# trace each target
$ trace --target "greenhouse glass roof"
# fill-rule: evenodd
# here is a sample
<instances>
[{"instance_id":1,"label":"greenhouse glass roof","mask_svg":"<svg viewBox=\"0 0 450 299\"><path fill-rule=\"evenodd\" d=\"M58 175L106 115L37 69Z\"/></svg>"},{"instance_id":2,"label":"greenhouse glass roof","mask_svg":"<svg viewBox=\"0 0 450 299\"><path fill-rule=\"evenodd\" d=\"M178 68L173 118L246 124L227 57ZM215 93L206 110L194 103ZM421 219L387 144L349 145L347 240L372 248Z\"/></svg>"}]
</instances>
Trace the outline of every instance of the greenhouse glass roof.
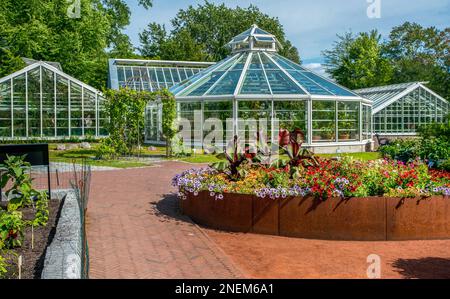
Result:
<instances>
[{"instance_id":1,"label":"greenhouse glass roof","mask_svg":"<svg viewBox=\"0 0 450 299\"><path fill-rule=\"evenodd\" d=\"M237 36L228 44L233 48L233 54L229 57L208 68L203 70L187 80L171 88L171 92L178 98L191 97L238 97L267 96L289 96L306 97L313 96L334 97L332 96L361 98L357 94L301 66L278 54L276 50L280 46L275 37L254 25L252 28Z\"/></svg>"},{"instance_id":2,"label":"greenhouse glass roof","mask_svg":"<svg viewBox=\"0 0 450 299\"><path fill-rule=\"evenodd\" d=\"M424 87L423 84L425 82L408 82L410 83L405 83L383 86L361 89L353 90L358 94L372 101L373 101L373 107L374 113L382 109L387 106L419 87Z\"/></svg>"}]
</instances>

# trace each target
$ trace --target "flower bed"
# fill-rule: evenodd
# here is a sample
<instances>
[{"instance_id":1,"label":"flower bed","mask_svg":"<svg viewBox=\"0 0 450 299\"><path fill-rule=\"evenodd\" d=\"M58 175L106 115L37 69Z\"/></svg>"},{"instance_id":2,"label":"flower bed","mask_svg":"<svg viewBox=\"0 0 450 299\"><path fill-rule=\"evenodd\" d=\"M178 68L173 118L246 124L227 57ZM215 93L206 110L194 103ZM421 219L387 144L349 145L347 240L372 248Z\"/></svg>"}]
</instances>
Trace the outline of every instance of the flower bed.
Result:
<instances>
[{"instance_id":1,"label":"flower bed","mask_svg":"<svg viewBox=\"0 0 450 299\"><path fill-rule=\"evenodd\" d=\"M194 221L215 228L229 230L311 238L347 240L393 240L450 238L450 176L448 172L428 170L427 166L418 162L408 164L386 160L364 162L347 159L337 160L328 160L316 159L317 164L307 163L298 163L294 165L285 163L278 167L252 163L246 163L239 166L239 171L233 173L209 168L188 170L174 177L173 183L179 190L183 212L192 217Z\"/></svg>"},{"instance_id":2,"label":"flower bed","mask_svg":"<svg viewBox=\"0 0 450 299\"><path fill-rule=\"evenodd\" d=\"M210 168L194 169L186 171L174 177L172 184L178 188L180 197L185 197L189 193L196 194L201 191L208 191L213 199L222 199L225 193L250 194L262 198L276 199L291 196L311 196L323 200L334 197L348 198L353 197L383 196L407 198L424 197L435 195L450 196L450 173L444 171L428 170L427 166L418 162L406 164L400 162L385 160L380 160L364 162L349 159L333 160L320 159L317 166L302 166L292 167L288 164L284 167L280 168L249 164L241 166L244 175L236 179L230 178L229 174Z\"/></svg>"}]
</instances>

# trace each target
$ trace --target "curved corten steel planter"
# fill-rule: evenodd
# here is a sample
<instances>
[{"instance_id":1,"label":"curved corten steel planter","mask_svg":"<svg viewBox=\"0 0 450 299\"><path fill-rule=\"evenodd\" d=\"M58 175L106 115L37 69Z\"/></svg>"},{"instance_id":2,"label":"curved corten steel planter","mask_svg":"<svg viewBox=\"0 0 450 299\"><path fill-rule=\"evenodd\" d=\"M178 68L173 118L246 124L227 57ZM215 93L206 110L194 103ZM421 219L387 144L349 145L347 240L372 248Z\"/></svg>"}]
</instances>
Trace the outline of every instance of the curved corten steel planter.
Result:
<instances>
[{"instance_id":1,"label":"curved corten steel planter","mask_svg":"<svg viewBox=\"0 0 450 299\"><path fill-rule=\"evenodd\" d=\"M436 196L423 199L406 199L379 197L357 198L346 199L332 198L325 201L318 200L312 197L292 197L274 200L268 198L262 199L252 195L230 194L224 194L224 200L216 200L206 192L200 192L197 197L189 193L186 200L181 200L182 211L196 222L211 228L237 232L248 232L304 238L334 240L354 240L369 241L392 240L443 239L450 239L450 197Z\"/></svg>"}]
</instances>

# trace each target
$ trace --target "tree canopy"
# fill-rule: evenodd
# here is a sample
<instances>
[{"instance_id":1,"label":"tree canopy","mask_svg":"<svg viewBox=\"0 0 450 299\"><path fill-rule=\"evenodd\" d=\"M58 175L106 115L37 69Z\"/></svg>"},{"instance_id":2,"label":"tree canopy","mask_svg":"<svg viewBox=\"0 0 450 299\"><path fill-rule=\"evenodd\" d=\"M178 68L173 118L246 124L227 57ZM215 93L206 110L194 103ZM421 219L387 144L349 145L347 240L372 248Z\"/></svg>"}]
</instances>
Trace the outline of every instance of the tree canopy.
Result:
<instances>
[{"instance_id":1,"label":"tree canopy","mask_svg":"<svg viewBox=\"0 0 450 299\"><path fill-rule=\"evenodd\" d=\"M133 55L134 50L127 36L121 31L130 23L130 10L124 0L81 0L80 18L69 18L68 9L76 2L63 0L1 0L0 8L0 77L22 68L24 63L19 58L24 57L40 60L60 62L65 72L97 88L103 88L106 82L107 72L107 60L109 53L126 56ZM139 4L146 8L152 6L152 0L138 0Z\"/></svg>"},{"instance_id":2,"label":"tree canopy","mask_svg":"<svg viewBox=\"0 0 450 299\"><path fill-rule=\"evenodd\" d=\"M417 81L429 82L428 86L446 99L450 99L450 27L440 30L434 27L425 28L416 23L407 22L399 26L393 28L388 38L384 42L376 31L354 35L350 33L340 36L331 49L323 52L325 58L327 71L337 82L350 88L358 88L389 84Z\"/></svg>"},{"instance_id":3,"label":"tree canopy","mask_svg":"<svg viewBox=\"0 0 450 299\"><path fill-rule=\"evenodd\" d=\"M416 23L407 22L399 26L393 28L385 45L385 54L392 62L394 69L393 83L397 83L413 81L425 81L429 82L428 86L442 96L450 100L450 29L449 27L442 30L432 27L425 28Z\"/></svg>"},{"instance_id":4,"label":"tree canopy","mask_svg":"<svg viewBox=\"0 0 450 299\"><path fill-rule=\"evenodd\" d=\"M326 58L326 65L328 73L339 83L349 88L353 89L383 85L389 83L392 79L393 70L391 65L387 59L382 54L382 47L380 44L381 35L375 30L368 33L361 33L355 36L351 33L347 33L342 36L338 36L338 40L334 45L333 50L323 51Z\"/></svg>"},{"instance_id":5,"label":"tree canopy","mask_svg":"<svg viewBox=\"0 0 450 299\"><path fill-rule=\"evenodd\" d=\"M280 54L296 62L300 62L299 52L286 37L283 27L277 18L273 18L259 10L256 6L229 8L223 4L217 5L206 1L196 7L190 6L184 10L180 10L171 22L173 28L169 33L163 24L150 23L140 35L140 52L144 57L161 59L219 61L230 55L230 49L224 46L235 36L248 29L251 25L256 24L261 28L275 35L283 46Z\"/></svg>"}]
</instances>

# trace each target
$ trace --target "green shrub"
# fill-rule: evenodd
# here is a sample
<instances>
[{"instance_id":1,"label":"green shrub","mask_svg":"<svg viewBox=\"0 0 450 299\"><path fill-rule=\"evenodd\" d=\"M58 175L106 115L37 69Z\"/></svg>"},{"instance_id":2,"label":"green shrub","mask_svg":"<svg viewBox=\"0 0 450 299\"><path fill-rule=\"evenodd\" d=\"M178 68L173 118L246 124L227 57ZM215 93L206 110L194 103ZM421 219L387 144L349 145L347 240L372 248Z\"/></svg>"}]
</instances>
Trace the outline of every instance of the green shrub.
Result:
<instances>
[{"instance_id":1,"label":"green shrub","mask_svg":"<svg viewBox=\"0 0 450 299\"><path fill-rule=\"evenodd\" d=\"M8 249L16 247L21 246L23 237L23 229L25 224L22 218L22 213L17 211L8 212L2 211L4 212L0 212L0 239L4 246L4 247Z\"/></svg>"},{"instance_id":2,"label":"green shrub","mask_svg":"<svg viewBox=\"0 0 450 299\"><path fill-rule=\"evenodd\" d=\"M450 158L450 140L448 140L444 137L437 137L439 138L432 137L427 138L422 138L419 149L418 154L420 158L432 161L437 162L441 160L445 160Z\"/></svg>"},{"instance_id":3,"label":"green shrub","mask_svg":"<svg viewBox=\"0 0 450 299\"><path fill-rule=\"evenodd\" d=\"M414 160L419 156L420 140L408 139L397 139L388 145L380 147L379 150L385 158L389 158L404 162L410 162Z\"/></svg>"},{"instance_id":4,"label":"green shrub","mask_svg":"<svg viewBox=\"0 0 450 299\"><path fill-rule=\"evenodd\" d=\"M444 161L439 164L438 167L439 169L449 171L450 173L450 159L448 159Z\"/></svg>"},{"instance_id":5,"label":"green shrub","mask_svg":"<svg viewBox=\"0 0 450 299\"><path fill-rule=\"evenodd\" d=\"M419 127L418 132L420 136L424 139L428 139L433 137L437 137L442 139L446 141L450 141L450 115L448 115L444 123L435 123Z\"/></svg>"},{"instance_id":6,"label":"green shrub","mask_svg":"<svg viewBox=\"0 0 450 299\"><path fill-rule=\"evenodd\" d=\"M120 139L117 139L107 138L103 140L102 140L99 147L97 149L96 154L96 158L98 159L102 159L106 160L113 159L117 158L119 155L123 155L127 153L128 149L124 141Z\"/></svg>"}]
</instances>

